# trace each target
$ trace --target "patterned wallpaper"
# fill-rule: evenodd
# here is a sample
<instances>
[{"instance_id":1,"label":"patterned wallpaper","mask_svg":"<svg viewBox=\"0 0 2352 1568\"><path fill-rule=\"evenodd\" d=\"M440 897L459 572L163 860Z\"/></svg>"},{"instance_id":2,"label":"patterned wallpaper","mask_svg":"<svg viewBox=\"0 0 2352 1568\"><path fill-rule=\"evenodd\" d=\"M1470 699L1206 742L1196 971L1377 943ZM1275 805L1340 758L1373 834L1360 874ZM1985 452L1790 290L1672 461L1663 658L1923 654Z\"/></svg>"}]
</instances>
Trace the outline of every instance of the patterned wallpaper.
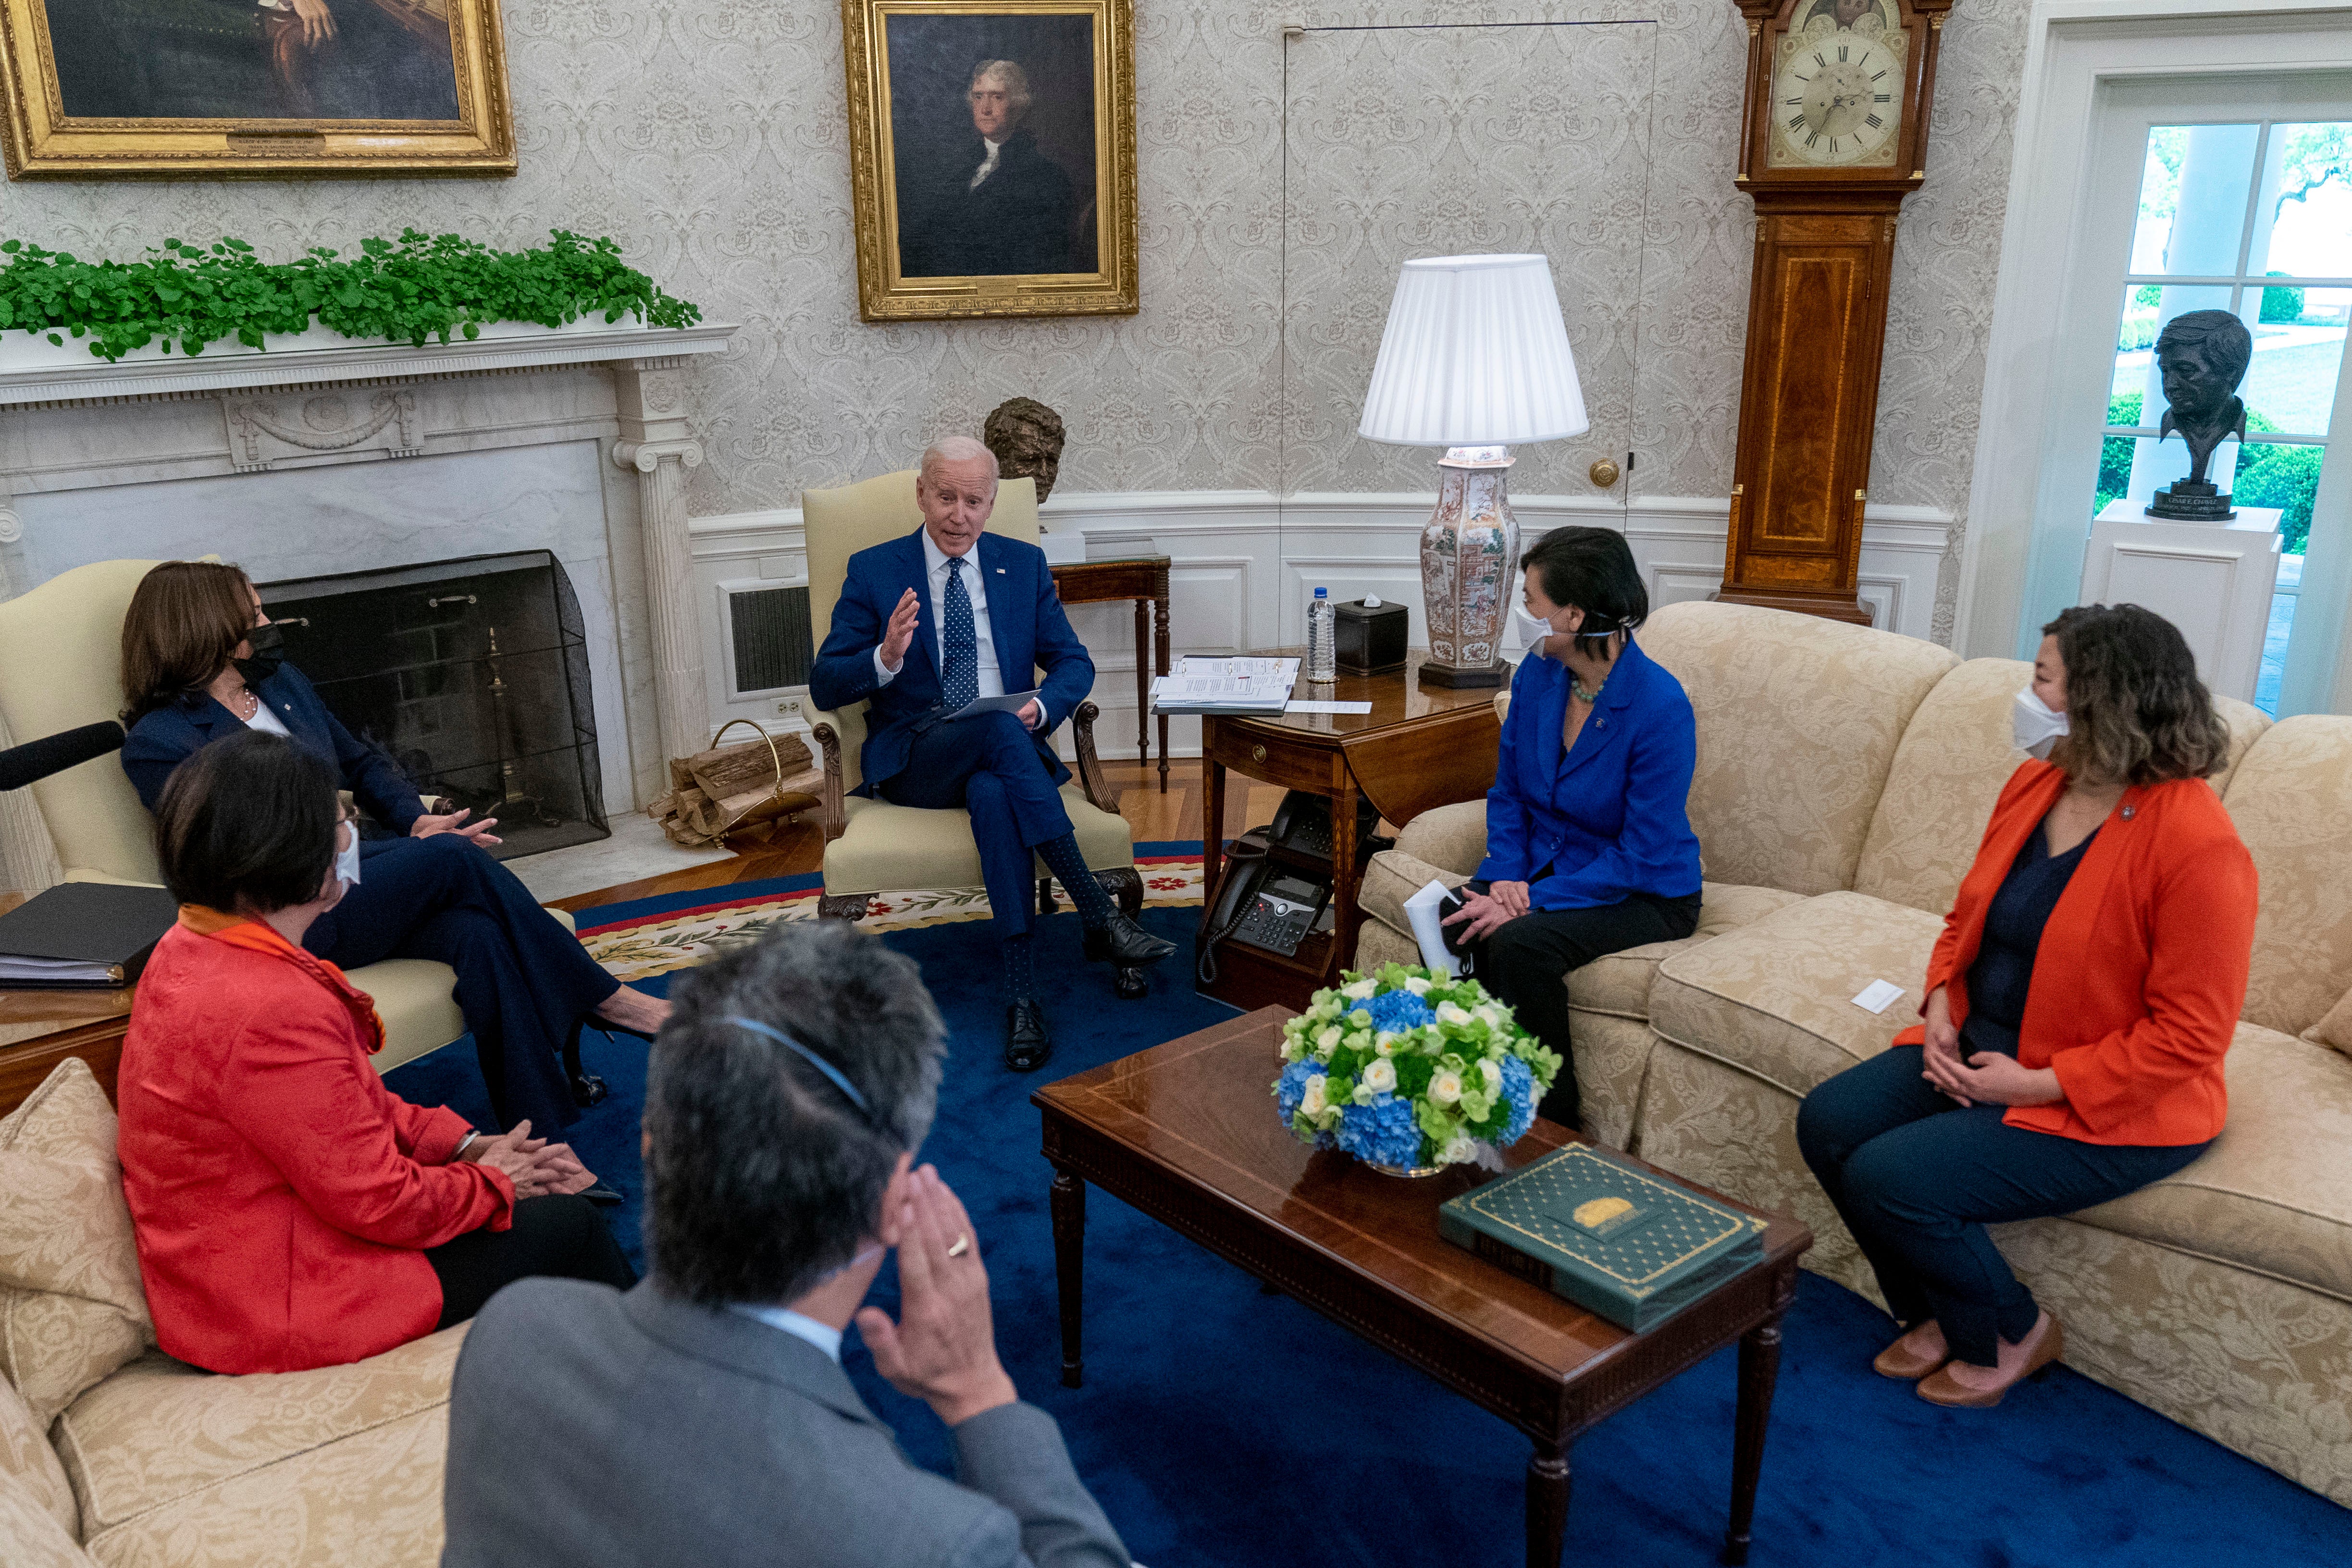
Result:
<instances>
[{"instance_id":1,"label":"patterned wallpaper","mask_svg":"<svg viewBox=\"0 0 2352 1568\"><path fill-rule=\"evenodd\" d=\"M1139 317L999 324L863 325L856 319L838 11L824 0L508 0L506 16L522 171L515 181L174 184L9 184L0 193L0 231L84 255L131 256L166 235L200 241L234 232L277 256L416 225L520 246L558 226L615 235L635 264L741 330L726 359L697 372L697 414L709 456L691 480L700 515L793 504L801 491L900 465L932 434L970 429L1001 398L1026 392L1060 408L1071 431L1063 489L1419 489L1429 486L1428 455L1356 443L1353 425L1400 257L1459 248L1540 248L1554 256L1594 424L1591 436L1524 453L1513 486L1522 493L1584 491L1591 457L1633 448L1643 494L1722 497L1728 489L1751 251L1750 205L1731 185L1746 33L1729 0L1540 4L1534 0L1137 0L1143 308ZM1964 517L2029 0L1960 0L1947 31L1927 186L1905 209L1872 486L1874 500L1938 507ZM1425 32L1313 31L1285 45L1282 23L1322 28L1447 24ZM1948 637L1957 549L1939 594L1937 633ZM1477 31L1468 25L1539 22L1612 25Z\"/></svg>"}]
</instances>

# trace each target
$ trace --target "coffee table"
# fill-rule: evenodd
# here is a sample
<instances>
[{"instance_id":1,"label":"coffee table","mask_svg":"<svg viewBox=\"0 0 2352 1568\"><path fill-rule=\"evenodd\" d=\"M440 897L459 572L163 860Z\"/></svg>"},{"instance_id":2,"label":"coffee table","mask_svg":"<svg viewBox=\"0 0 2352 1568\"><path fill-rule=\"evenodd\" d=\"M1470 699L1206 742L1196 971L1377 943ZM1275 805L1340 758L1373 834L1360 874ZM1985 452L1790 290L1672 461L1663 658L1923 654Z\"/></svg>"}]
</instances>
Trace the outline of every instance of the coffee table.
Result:
<instances>
[{"instance_id":1,"label":"coffee table","mask_svg":"<svg viewBox=\"0 0 2352 1568\"><path fill-rule=\"evenodd\" d=\"M1037 1090L1045 1154L1055 1168L1051 1203L1060 1296L1064 1385L1080 1385L1085 1189L1090 1182L1287 1293L1517 1427L1533 1441L1525 1499L1528 1568L1558 1568L1571 1489L1568 1448L1585 1430L1734 1341L1739 1344L1731 1508L1722 1561L1746 1562L1769 1412L1799 1260L1813 1239L1799 1221L1768 1214L1764 1260L1646 1333L1634 1334L1493 1266L1438 1235L1437 1207L1485 1178L1464 1166L1420 1180L1385 1176L1343 1155L1303 1147L1277 1123L1271 1094L1285 1009L1267 1008ZM1540 1119L1504 1156L1514 1169L1578 1140L1577 1134Z\"/></svg>"}]
</instances>

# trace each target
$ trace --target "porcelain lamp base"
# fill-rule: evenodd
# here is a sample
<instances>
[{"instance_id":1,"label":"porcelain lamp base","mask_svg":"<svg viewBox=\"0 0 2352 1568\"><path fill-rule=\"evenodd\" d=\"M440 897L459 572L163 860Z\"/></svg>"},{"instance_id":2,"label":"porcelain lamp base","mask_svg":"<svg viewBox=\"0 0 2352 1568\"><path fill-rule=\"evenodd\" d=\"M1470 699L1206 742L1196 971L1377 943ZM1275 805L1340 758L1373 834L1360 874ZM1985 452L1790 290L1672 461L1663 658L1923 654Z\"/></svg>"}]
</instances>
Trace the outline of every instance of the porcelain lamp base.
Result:
<instances>
[{"instance_id":1,"label":"porcelain lamp base","mask_svg":"<svg viewBox=\"0 0 2352 1568\"><path fill-rule=\"evenodd\" d=\"M1419 668L1423 685L1452 688L1500 686L1509 676L1499 657L1518 556L1517 524L1507 504L1506 475L1514 459L1505 446L1450 447L1439 463L1441 483L1437 505L1421 537L1421 569L1431 658Z\"/></svg>"}]
</instances>

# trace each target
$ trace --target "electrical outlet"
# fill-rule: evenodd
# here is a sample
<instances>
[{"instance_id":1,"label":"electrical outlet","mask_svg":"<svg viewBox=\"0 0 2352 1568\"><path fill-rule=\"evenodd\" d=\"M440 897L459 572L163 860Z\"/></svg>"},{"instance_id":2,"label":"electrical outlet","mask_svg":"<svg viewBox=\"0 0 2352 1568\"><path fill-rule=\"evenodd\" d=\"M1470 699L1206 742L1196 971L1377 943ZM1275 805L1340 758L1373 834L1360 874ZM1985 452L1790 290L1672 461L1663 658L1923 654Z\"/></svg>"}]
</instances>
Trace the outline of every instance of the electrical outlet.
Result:
<instances>
[{"instance_id":1,"label":"electrical outlet","mask_svg":"<svg viewBox=\"0 0 2352 1568\"><path fill-rule=\"evenodd\" d=\"M788 698L778 701L776 705L776 712L780 715L790 716L797 716L801 710L800 700Z\"/></svg>"}]
</instances>

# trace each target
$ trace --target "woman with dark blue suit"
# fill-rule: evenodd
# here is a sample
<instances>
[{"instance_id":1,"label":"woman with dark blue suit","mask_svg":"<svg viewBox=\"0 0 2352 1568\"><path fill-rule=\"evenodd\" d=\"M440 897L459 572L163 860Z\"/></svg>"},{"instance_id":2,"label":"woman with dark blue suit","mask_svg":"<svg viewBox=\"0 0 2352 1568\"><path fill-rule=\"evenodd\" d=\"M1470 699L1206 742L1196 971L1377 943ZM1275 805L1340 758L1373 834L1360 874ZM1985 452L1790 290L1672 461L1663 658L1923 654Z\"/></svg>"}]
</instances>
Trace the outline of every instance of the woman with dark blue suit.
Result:
<instances>
[{"instance_id":1,"label":"woman with dark blue suit","mask_svg":"<svg viewBox=\"0 0 2352 1568\"><path fill-rule=\"evenodd\" d=\"M490 1096L504 1125L524 1119L550 1136L577 1119L580 1110L559 1053L583 1021L650 1038L667 1016L668 1003L619 985L487 850L495 819L467 822L467 812L427 814L415 787L383 751L361 742L327 709L303 674L282 660L282 634L270 625L250 580L234 565L183 561L160 564L142 580L123 619L124 770L152 812L176 767L210 742L255 729L280 734L327 761L378 831L361 843L362 881L305 932L303 947L345 970L396 956L436 960L457 971L454 996L474 1037Z\"/></svg>"},{"instance_id":2,"label":"woman with dark blue suit","mask_svg":"<svg viewBox=\"0 0 2352 1568\"><path fill-rule=\"evenodd\" d=\"M1623 536L1607 528L1564 526L1549 533L1524 556L1526 611L1542 635L1517 668L1500 745L1496 780L1487 796L1487 856L1461 893L1463 907L1446 917L1448 948L1469 956L1474 975L1566 1064L1539 1110L1546 1118L1572 1127L1580 1124L1564 977L1598 957L1644 944L1689 936L1700 911L1700 850L1685 811L1696 758L1693 709L1676 678L1645 657L1632 634L1647 616L1647 595Z\"/></svg>"}]
</instances>

